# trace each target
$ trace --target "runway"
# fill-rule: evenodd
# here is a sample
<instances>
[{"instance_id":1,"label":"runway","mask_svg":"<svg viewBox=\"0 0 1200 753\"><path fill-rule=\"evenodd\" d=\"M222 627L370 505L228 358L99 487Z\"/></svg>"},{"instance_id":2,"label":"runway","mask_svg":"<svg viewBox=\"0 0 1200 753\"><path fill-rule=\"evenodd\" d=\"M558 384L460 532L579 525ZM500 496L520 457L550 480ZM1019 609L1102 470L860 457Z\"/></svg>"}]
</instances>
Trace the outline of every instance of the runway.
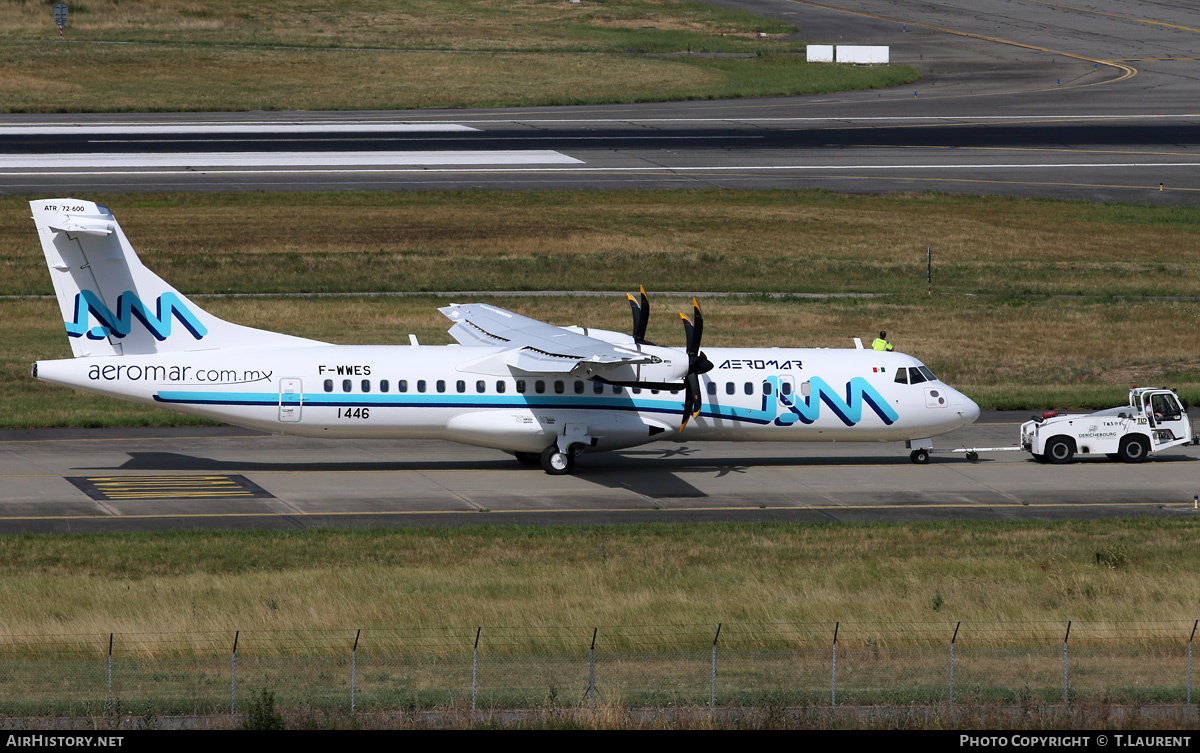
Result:
<instances>
[{"instance_id":1,"label":"runway","mask_svg":"<svg viewBox=\"0 0 1200 753\"><path fill-rule=\"evenodd\" d=\"M131 430L52 430L0 432L0 533L134 531L198 528L292 529L331 526L433 526L479 524L581 524L662 522L1010 520L1140 516L1200 518L1192 499L1200 490L1200 446L1180 447L1139 466L1090 459L1065 466L1040 465L1023 452L993 453L971 463L961 454L937 454L928 466L912 465L902 444L821 444L659 443L627 451L581 456L573 476L554 477L521 465L504 453L434 441L331 441L271 436L229 427ZM989 413L974 426L934 441L937 448L1011 445L1026 414Z\"/></svg>"},{"instance_id":2,"label":"runway","mask_svg":"<svg viewBox=\"0 0 1200 753\"><path fill-rule=\"evenodd\" d=\"M883 0L831 0L825 4L792 0L722 1L801 24L805 40L890 45L893 61L918 67L924 78L911 88L805 97L551 108L396 112L53 116L0 116L0 191L31 193L210 190L669 188L673 187L820 188L850 192L929 190L1164 204L1194 204L1200 185L1200 62L1192 52L1200 38L1200 9L1157 3L1104 0L1081 7L1024 0L990 3L985 13L968 0L921 4Z\"/></svg>"}]
</instances>

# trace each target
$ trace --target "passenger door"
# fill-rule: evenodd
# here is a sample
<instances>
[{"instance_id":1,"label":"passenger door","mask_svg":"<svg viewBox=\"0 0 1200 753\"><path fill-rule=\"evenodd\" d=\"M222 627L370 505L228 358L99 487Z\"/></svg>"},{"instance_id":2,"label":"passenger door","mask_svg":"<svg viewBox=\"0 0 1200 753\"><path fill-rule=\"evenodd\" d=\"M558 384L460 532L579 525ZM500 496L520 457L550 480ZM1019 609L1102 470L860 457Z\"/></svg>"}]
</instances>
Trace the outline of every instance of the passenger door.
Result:
<instances>
[{"instance_id":1,"label":"passenger door","mask_svg":"<svg viewBox=\"0 0 1200 753\"><path fill-rule=\"evenodd\" d=\"M303 401L302 383L299 378L281 378L279 385L279 413L278 418L280 422L300 422L301 418Z\"/></svg>"}]
</instances>

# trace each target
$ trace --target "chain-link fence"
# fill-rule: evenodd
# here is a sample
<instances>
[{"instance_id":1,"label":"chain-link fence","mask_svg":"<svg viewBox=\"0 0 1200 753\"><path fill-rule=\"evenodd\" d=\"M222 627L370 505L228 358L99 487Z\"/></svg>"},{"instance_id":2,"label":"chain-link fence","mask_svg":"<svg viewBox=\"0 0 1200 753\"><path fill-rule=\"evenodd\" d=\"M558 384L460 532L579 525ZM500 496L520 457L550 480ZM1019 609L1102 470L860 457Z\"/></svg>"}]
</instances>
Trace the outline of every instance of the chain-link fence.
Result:
<instances>
[{"instance_id":1,"label":"chain-link fence","mask_svg":"<svg viewBox=\"0 0 1200 753\"><path fill-rule=\"evenodd\" d=\"M0 636L0 714L5 716L72 715L124 710L165 715L235 714L257 693L269 691L280 706L342 712L435 709L508 709L577 708L602 704L627 708L767 706L773 708L943 704L987 705L1105 703L1193 704L1192 651L1198 621L1180 622L968 624L765 623L579 628L507 627L279 631L81 636Z\"/></svg>"}]
</instances>

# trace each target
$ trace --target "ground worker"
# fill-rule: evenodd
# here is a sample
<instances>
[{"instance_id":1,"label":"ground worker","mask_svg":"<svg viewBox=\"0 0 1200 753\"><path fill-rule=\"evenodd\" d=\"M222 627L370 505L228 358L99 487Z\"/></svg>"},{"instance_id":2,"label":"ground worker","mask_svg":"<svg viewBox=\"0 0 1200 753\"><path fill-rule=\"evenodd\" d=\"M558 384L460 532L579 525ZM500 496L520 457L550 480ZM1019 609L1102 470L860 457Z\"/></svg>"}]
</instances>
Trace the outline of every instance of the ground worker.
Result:
<instances>
[{"instance_id":1,"label":"ground worker","mask_svg":"<svg viewBox=\"0 0 1200 753\"><path fill-rule=\"evenodd\" d=\"M873 343L873 349L877 351L892 351L893 347L886 338L886 331L880 331L879 336Z\"/></svg>"}]
</instances>

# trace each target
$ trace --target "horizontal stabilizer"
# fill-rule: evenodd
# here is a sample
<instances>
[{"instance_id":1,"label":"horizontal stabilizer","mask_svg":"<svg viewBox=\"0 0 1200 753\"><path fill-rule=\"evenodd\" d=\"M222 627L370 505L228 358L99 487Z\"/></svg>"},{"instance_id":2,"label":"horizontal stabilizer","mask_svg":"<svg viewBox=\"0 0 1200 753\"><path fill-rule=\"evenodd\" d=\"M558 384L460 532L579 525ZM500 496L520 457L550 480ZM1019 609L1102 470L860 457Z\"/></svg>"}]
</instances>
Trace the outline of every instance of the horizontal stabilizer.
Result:
<instances>
[{"instance_id":1,"label":"horizontal stabilizer","mask_svg":"<svg viewBox=\"0 0 1200 753\"><path fill-rule=\"evenodd\" d=\"M55 221L48 223L49 228L53 231L98 236L107 236L113 233L112 223L100 221L92 221L76 218L62 217Z\"/></svg>"}]
</instances>

